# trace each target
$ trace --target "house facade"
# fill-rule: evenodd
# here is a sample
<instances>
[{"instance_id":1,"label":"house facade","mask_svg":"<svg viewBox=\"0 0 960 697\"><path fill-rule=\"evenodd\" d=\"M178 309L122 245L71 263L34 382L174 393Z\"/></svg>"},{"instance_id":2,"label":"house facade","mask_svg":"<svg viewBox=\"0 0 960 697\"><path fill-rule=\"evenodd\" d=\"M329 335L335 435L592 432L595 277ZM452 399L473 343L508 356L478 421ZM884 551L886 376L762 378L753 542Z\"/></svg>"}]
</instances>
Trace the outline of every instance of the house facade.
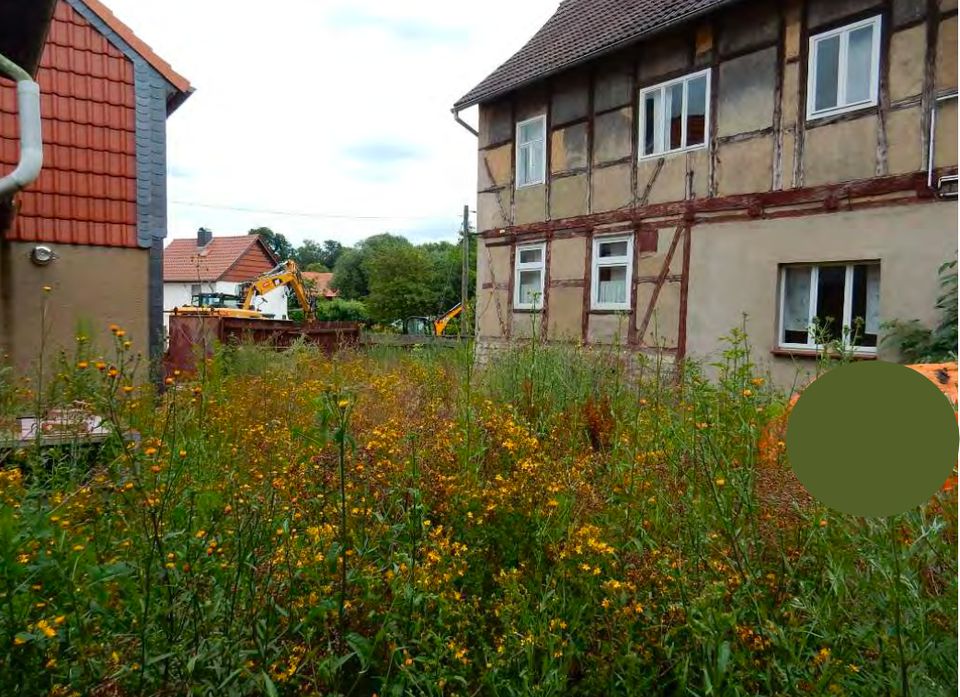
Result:
<instances>
[{"instance_id":1,"label":"house facade","mask_svg":"<svg viewBox=\"0 0 960 697\"><path fill-rule=\"evenodd\" d=\"M194 297L202 293L240 294L242 284L253 280L276 267L279 261L259 235L223 236L218 238L205 228L199 228L196 239L173 239L164 252L163 286L164 327L169 327L169 313L176 307L191 305ZM255 309L279 319L288 319L286 287L279 287L256 299Z\"/></svg>"},{"instance_id":2,"label":"house facade","mask_svg":"<svg viewBox=\"0 0 960 697\"><path fill-rule=\"evenodd\" d=\"M189 83L139 39L98 0L56 0L35 77L40 88L43 141L43 167L38 179L2 206L5 212L0 225L0 354L23 370L37 358L42 340L49 349L73 347L79 326L94 343L106 349L110 344L109 324L122 325L136 350L155 359L162 348L162 246L167 230L166 199L166 119L193 91ZM13 83L0 80L0 171L8 171L17 165L19 148L16 91Z\"/></svg>"},{"instance_id":3,"label":"house facade","mask_svg":"<svg viewBox=\"0 0 960 697\"><path fill-rule=\"evenodd\" d=\"M479 104L477 339L481 352L528 338L622 346L675 358L716 356L723 336L745 322L755 356L784 384L812 366L819 344L841 339L862 358L895 358L895 348L883 343L883 321L899 319L935 324L939 266L957 255L957 5L955 0L682 0L565 0L544 27L516 54L455 104L454 113Z\"/></svg>"}]
</instances>

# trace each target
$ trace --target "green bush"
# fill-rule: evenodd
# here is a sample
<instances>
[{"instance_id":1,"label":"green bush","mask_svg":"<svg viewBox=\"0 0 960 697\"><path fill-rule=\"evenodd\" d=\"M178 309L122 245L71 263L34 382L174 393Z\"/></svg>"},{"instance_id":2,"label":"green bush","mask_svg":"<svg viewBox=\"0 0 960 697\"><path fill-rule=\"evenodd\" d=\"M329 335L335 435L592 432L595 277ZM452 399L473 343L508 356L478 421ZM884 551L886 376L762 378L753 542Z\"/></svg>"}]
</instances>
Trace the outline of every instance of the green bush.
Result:
<instances>
[{"instance_id":1,"label":"green bush","mask_svg":"<svg viewBox=\"0 0 960 697\"><path fill-rule=\"evenodd\" d=\"M940 321L936 327L932 329L923 325L920 321L915 319L910 321L894 320L882 325L888 332L883 341L897 347L902 360L907 363L937 363L957 360L958 342L958 291L957 260L942 265L938 271L940 282L941 293L935 306L940 315Z\"/></svg>"},{"instance_id":2,"label":"green bush","mask_svg":"<svg viewBox=\"0 0 960 697\"><path fill-rule=\"evenodd\" d=\"M327 301L318 301L316 308L316 318L321 321L333 321L368 322L370 318L367 308L363 302L356 300L346 300L338 298Z\"/></svg>"}]
</instances>

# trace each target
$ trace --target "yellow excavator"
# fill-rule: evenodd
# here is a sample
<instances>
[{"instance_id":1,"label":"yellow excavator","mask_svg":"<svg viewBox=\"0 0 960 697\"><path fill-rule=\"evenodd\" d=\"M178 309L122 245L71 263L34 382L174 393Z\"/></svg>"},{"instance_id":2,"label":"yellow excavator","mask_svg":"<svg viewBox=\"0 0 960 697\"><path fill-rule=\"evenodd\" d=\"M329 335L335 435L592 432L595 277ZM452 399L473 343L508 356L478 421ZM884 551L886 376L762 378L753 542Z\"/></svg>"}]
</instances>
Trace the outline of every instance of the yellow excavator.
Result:
<instances>
[{"instance_id":1,"label":"yellow excavator","mask_svg":"<svg viewBox=\"0 0 960 697\"><path fill-rule=\"evenodd\" d=\"M255 299L281 287L289 287L294 293L307 318L313 316L313 305L306 292L304 282L296 263L292 260L288 260L250 282L241 285L240 289L242 296L220 293L202 293L193 296L191 305L177 307L173 310L173 314L185 314L255 319L272 319L273 317L254 308Z\"/></svg>"},{"instance_id":2,"label":"yellow excavator","mask_svg":"<svg viewBox=\"0 0 960 697\"><path fill-rule=\"evenodd\" d=\"M446 328L450 321L462 313L463 307L461 303L459 303L439 317L435 318L421 317L409 317L403 323L403 334L410 335L433 336L442 336Z\"/></svg>"}]
</instances>

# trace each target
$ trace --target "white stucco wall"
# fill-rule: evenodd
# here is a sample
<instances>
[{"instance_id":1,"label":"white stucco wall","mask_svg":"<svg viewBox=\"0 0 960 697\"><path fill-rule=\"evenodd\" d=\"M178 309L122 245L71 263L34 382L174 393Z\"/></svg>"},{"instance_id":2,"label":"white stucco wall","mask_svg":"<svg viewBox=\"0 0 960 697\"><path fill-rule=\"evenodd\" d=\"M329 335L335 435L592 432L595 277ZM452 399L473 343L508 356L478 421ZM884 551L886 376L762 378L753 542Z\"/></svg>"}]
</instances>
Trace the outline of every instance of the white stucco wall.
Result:
<instances>
[{"instance_id":1,"label":"white stucco wall","mask_svg":"<svg viewBox=\"0 0 960 697\"><path fill-rule=\"evenodd\" d=\"M194 283L164 283L164 328L169 326L169 314L175 307L189 305L192 299ZM278 319L288 319L287 306L287 288L278 288L254 302L254 308L266 314L271 314ZM202 283L202 291L229 294L239 294L239 284L231 282Z\"/></svg>"}]
</instances>

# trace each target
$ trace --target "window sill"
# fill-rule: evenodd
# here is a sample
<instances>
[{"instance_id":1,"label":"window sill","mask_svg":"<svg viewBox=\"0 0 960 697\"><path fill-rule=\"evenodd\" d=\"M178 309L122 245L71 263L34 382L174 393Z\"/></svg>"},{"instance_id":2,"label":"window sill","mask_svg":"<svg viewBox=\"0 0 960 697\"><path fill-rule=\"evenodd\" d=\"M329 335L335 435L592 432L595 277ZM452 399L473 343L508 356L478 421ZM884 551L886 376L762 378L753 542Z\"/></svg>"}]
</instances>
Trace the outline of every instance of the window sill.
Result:
<instances>
[{"instance_id":1,"label":"window sill","mask_svg":"<svg viewBox=\"0 0 960 697\"><path fill-rule=\"evenodd\" d=\"M545 181L539 181L537 182L533 182L522 184L516 184L516 190L527 189L545 185Z\"/></svg>"},{"instance_id":2,"label":"window sill","mask_svg":"<svg viewBox=\"0 0 960 697\"><path fill-rule=\"evenodd\" d=\"M815 359L821 357L823 352L815 349L806 349L784 348L778 347L770 350L772 355L780 357L807 358L811 358ZM857 361L866 360L878 360L877 353L859 352L852 353L852 359ZM832 351L829 357L836 357L839 355Z\"/></svg>"},{"instance_id":3,"label":"window sill","mask_svg":"<svg viewBox=\"0 0 960 697\"><path fill-rule=\"evenodd\" d=\"M589 314L602 315L632 314L632 309L627 307L623 308L590 308Z\"/></svg>"},{"instance_id":4,"label":"window sill","mask_svg":"<svg viewBox=\"0 0 960 697\"><path fill-rule=\"evenodd\" d=\"M654 161L661 158L665 158L669 157L707 149L709 143L705 142L705 143L685 148L646 155L640 155L638 159L641 162Z\"/></svg>"},{"instance_id":5,"label":"window sill","mask_svg":"<svg viewBox=\"0 0 960 697\"><path fill-rule=\"evenodd\" d=\"M834 117L870 109L876 109L877 105L877 101L873 101L866 103L860 103L853 105L831 109L819 112L807 112L806 119L807 122L816 122Z\"/></svg>"},{"instance_id":6,"label":"window sill","mask_svg":"<svg viewBox=\"0 0 960 697\"><path fill-rule=\"evenodd\" d=\"M514 306L513 313L530 314L538 314L542 312L542 308L515 307Z\"/></svg>"}]
</instances>

